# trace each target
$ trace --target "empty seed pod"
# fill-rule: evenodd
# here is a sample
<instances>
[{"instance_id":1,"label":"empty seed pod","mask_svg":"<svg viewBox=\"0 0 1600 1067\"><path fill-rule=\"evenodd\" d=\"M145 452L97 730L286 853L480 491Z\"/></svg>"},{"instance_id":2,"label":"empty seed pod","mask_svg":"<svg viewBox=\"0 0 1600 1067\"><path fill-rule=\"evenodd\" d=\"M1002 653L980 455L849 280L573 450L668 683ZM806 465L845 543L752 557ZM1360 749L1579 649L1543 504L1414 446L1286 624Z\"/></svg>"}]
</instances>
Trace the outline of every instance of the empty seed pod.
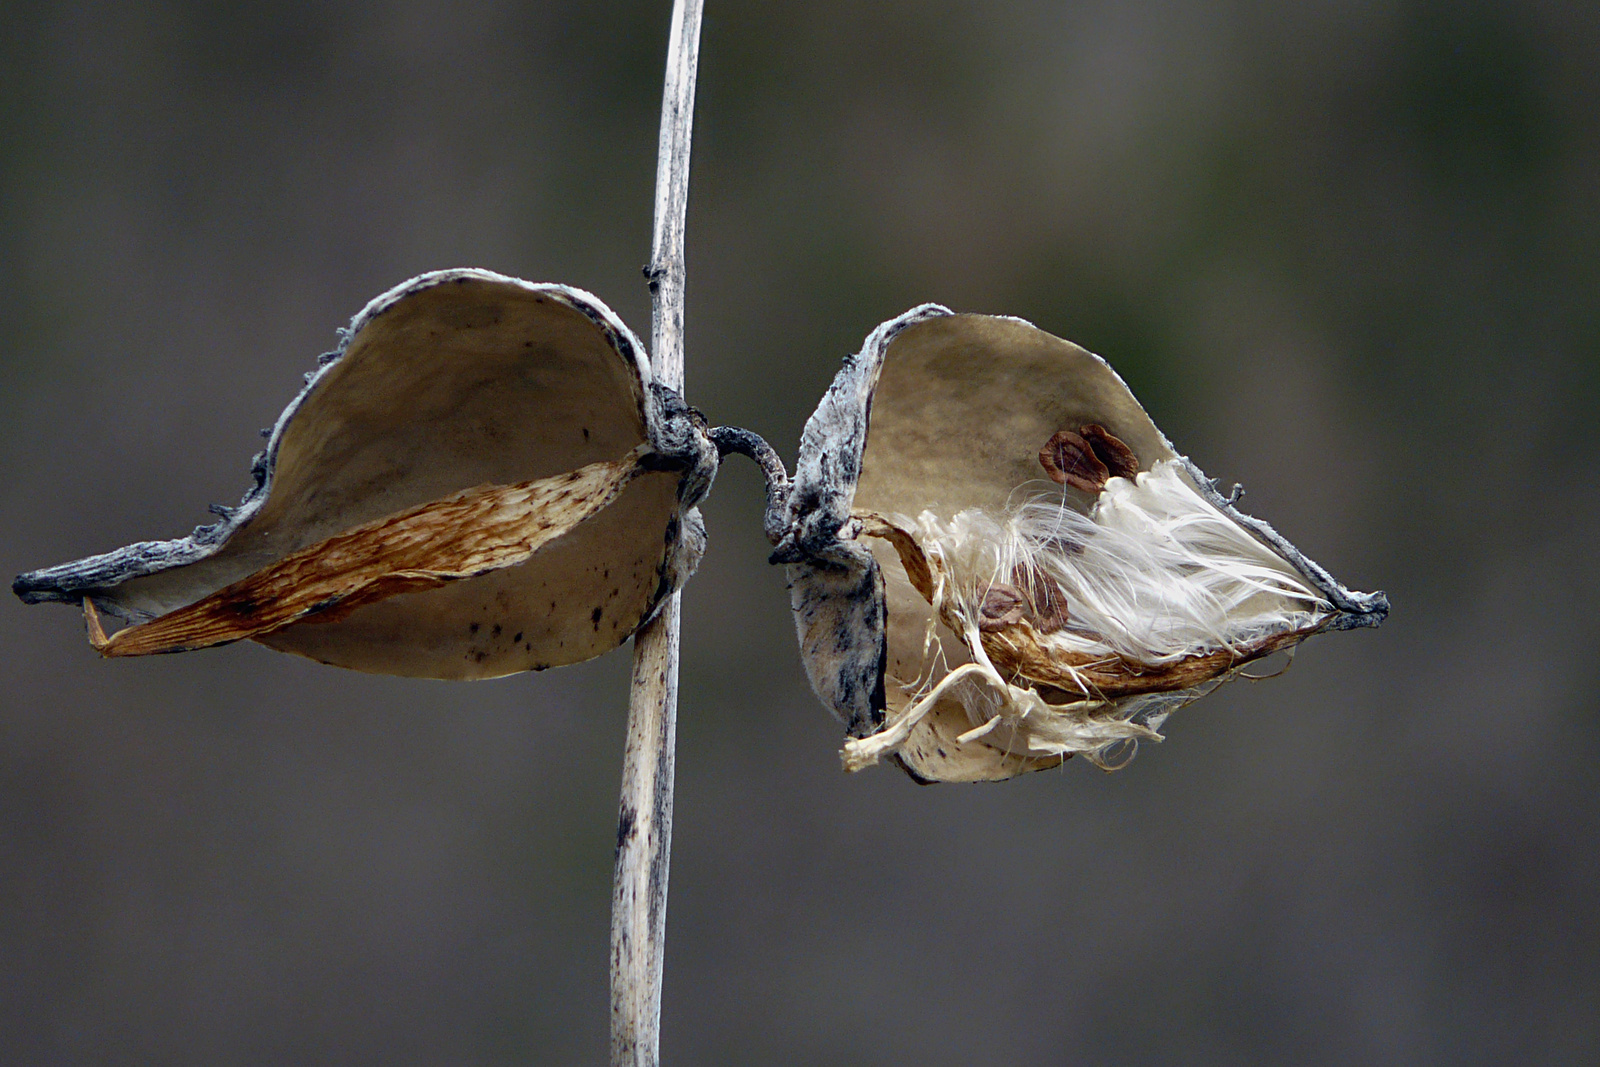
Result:
<instances>
[{"instance_id":1,"label":"empty seed pod","mask_svg":"<svg viewBox=\"0 0 1600 1067\"><path fill-rule=\"evenodd\" d=\"M718 460L702 418L653 377L640 340L600 301L582 290L465 269L423 274L374 299L355 319L275 424L253 466L254 484L237 508L214 508L222 520L177 540L134 544L110 553L19 576L12 587L25 602L83 603L92 643L108 656L189 650L246 638L327 663L377 673L454 679L491 677L585 660L622 643L693 572L704 546L704 528L695 505L708 489ZM101 627L100 611L134 623L108 638Z\"/></svg>"},{"instance_id":2,"label":"empty seed pod","mask_svg":"<svg viewBox=\"0 0 1600 1067\"><path fill-rule=\"evenodd\" d=\"M991 781L1058 764L1077 753L1104 767L1127 756L1139 740L1157 740L1164 718L1256 660L1319 631L1379 624L1389 609L1384 595L1349 592L1264 523L1242 514L1162 435L1115 372L1099 357L1017 319L961 314L928 304L880 326L845 364L805 429L793 484L769 525L787 574L803 659L816 693L848 726L844 763L853 770L890 757L921 781Z\"/></svg>"}]
</instances>

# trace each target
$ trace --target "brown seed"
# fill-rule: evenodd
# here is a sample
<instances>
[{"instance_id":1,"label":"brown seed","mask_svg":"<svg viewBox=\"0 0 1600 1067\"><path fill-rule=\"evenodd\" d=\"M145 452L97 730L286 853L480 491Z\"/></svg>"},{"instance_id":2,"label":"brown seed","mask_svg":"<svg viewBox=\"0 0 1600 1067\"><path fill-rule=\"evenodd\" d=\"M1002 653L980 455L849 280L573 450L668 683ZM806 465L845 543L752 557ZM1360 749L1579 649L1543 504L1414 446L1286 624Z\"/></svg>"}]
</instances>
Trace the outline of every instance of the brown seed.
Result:
<instances>
[{"instance_id":1,"label":"brown seed","mask_svg":"<svg viewBox=\"0 0 1600 1067\"><path fill-rule=\"evenodd\" d=\"M1021 621L1027 612L1027 602L1021 590L1003 583L994 583L985 593L980 610L980 617L976 625L981 632L996 632Z\"/></svg>"},{"instance_id":2,"label":"brown seed","mask_svg":"<svg viewBox=\"0 0 1600 1067\"><path fill-rule=\"evenodd\" d=\"M1110 476L1132 478L1139 470L1138 458L1132 450L1122 441L1098 424L1081 426L1079 432L1095 455L1107 468Z\"/></svg>"},{"instance_id":3,"label":"brown seed","mask_svg":"<svg viewBox=\"0 0 1600 1067\"><path fill-rule=\"evenodd\" d=\"M1038 540L1037 544L1040 549L1060 554L1071 555L1081 555L1084 550L1084 543L1062 533Z\"/></svg>"},{"instance_id":4,"label":"brown seed","mask_svg":"<svg viewBox=\"0 0 1600 1067\"><path fill-rule=\"evenodd\" d=\"M1047 634L1057 632L1065 627L1069 618L1064 593L1054 579L1039 569L1018 565L1013 568L1012 579L1025 593L1031 604L1031 622L1038 633Z\"/></svg>"},{"instance_id":5,"label":"brown seed","mask_svg":"<svg viewBox=\"0 0 1600 1067\"><path fill-rule=\"evenodd\" d=\"M1110 472L1108 466L1098 457L1088 441L1081 434L1068 430L1061 430L1051 437L1039 453L1039 461L1056 484L1066 484L1085 492L1096 493L1103 489Z\"/></svg>"}]
</instances>

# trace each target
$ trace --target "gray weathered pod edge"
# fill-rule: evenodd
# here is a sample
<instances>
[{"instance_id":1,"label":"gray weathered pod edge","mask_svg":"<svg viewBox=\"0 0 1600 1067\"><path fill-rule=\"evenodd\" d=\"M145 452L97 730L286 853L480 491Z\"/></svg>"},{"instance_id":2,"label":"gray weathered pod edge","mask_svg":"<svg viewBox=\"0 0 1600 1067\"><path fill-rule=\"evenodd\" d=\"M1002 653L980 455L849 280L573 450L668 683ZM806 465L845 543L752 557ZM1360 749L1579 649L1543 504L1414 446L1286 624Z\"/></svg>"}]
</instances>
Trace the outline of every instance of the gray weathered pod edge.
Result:
<instances>
[{"instance_id":1,"label":"gray weathered pod edge","mask_svg":"<svg viewBox=\"0 0 1600 1067\"><path fill-rule=\"evenodd\" d=\"M12 590L26 602L84 602L134 623L172 613L332 535L477 487L544 479L637 454L637 466L578 525L518 566L369 604L331 622L312 619L258 639L274 647L360 670L429 677L486 677L585 659L625 640L695 569L706 539L696 504L708 491L718 460L703 420L675 392L655 381L642 343L598 297L566 285L527 282L476 268L422 274L377 297L359 312L276 422L252 465L253 484L236 508L214 508L221 520L176 540L147 542L18 576Z\"/></svg>"},{"instance_id":2,"label":"gray weathered pod edge","mask_svg":"<svg viewBox=\"0 0 1600 1067\"><path fill-rule=\"evenodd\" d=\"M888 756L919 780L993 780L1055 764L1077 751L1095 761L1119 742L1160 739L1156 729L1173 708L1202 694L1266 648L1287 647L1312 632L1378 625L1389 610L1384 594L1350 592L1265 523L1241 513L1189 459L1178 454L1105 361L1016 318L965 315L928 303L879 326L844 364L804 430L793 482L768 524L776 546L773 561L786 564L802 657L815 692L847 726L846 764L855 768ZM1230 522L1242 531L1245 583L1259 580L1249 567L1264 567L1268 583L1281 580L1298 599L1267 624L1254 597L1249 622L1212 645L1196 645L1190 663L1210 651L1215 676L1171 692L1112 701L1089 680L1070 693L1008 673L1003 680L984 655L990 638L971 631L966 650L936 598L917 597L901 572L887 585L884 571L900 572L895 550L866 534L899 540L915 564L922 548L935 563L961 551L1002 559L992 547L957 541L909 547L929 529L944 529L936 515L915 529L923 495L940 515L1007 515L1025 491L1042 500L1038 450L1055 430L1090 425L1129 450L1139 473L1104 483L1118 491L1104 510L1156 490L1155 469L1164 470L1161 492L1194 492L1193 509L1227 537ZM974 658L963 667L1011 694L933 696L918 705L940 675ZM1095 499L1064 483L1055 491L1074 523L1094 534ZM990 571L975 596L998 587L1016 599L1017 590ZM1022 635L1031 644L1050 628L1035 617ZM912 627L892 616L909 608L922 611ZM976 619L1000 630L1016 620ZM906 678L923 669L921 688L913 690ZM887 402L882 392L887 365L893 381ZM1046 728L1064 700L1070 712ZM1256 556L1249 538L1277 557ZM1064 606L1058 628L1071 630ZM892 512L899 518L886 522L873 513Z\"/></svg>"}]
</instances>

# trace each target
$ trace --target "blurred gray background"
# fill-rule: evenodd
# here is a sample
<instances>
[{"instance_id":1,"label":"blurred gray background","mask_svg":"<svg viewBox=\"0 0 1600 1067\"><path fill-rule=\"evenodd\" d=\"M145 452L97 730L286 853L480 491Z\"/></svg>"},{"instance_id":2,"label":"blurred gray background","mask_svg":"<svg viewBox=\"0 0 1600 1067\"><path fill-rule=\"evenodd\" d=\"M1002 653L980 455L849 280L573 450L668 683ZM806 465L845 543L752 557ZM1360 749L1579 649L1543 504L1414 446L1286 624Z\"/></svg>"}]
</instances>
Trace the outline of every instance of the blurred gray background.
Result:
<instances>
[{"instance_id":1,"label":"blurred gray background","mask_svg":"<svg viewBox=\"0 0 1600 1067\"><path fill-rule=\"evenodd\" d=\"M1600 1061L1600 826L1595 464L1600 455L1600 19L1582 2L710 2L705 28L689 227L688 396L717 419L762 431L786 456L839 361L878 323L921 301L1022 316L1108 356L1177 444L1350 586L1389 591L1395 614L1383 629L1314 639L1283 678L1228 687L1173 718L1167 739L1112 776L1080 763L995 787L918 787L892 769L842 775L836 726L803 681L780 573L765 564L755 468L730 464L706 508L713 549L686 595L677 833L673 858L663 1050L669 1064L1592 1064ZM0 568L12 574L140 539L181 535L243 490L257 437L367 299L421 270L467 265L591 288L647 334L646 261L668 3L10 3L0 17ZM0 620L0 1060L34 1064L599 1064L606 1048L608 903L628 656L485 684L421 683L347 674L250 645L144 661L99 661L73 612L5 601Z\"/></svg>"}]
</instances>

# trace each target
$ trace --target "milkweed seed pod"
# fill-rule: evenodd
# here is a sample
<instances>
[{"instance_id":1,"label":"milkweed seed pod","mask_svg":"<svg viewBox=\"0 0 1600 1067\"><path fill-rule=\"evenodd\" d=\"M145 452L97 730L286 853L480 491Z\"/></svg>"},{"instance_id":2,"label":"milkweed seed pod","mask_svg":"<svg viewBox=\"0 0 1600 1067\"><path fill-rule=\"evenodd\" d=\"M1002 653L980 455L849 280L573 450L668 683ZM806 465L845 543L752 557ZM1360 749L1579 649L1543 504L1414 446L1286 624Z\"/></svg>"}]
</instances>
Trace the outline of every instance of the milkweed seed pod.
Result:
<instances>
[{"instance_id":1,"label":"milkweed seed pod","mask_svg":"<svg viewBox=\"0 0 1600 1067\"><path fill-rule=\"evenodd\" d=\"M815 692L848 726L843 761L852 770L890 757L924 782L996 780L1055 765L1076 753L1106 767L1157 733L1171 711L1203 695L1247 664L1319 631L1379 624L1389 609L1384 595L1349 592L1264 523L1242 514L1162 435L1115 372L1101 358L1017 319L961 314L927 304L879 327L844 365L805 429L793 484L772 525L776 562L786 563L802 656Z\"/></svg>"},{"instance_id":2,"label":"milkweed seed pod","mask_svg":"<svg viewBox=\"0 0 1600 1067\"><path fill-rule=\"evenodd\" d=\"M192 650L245 638L331 664L375 673L455 679L484 678L586 660L625 641L696 568L706 537L696 505L709 488L718 460L702 418L653 377L640 341L600 300L581 290L464 268L421 275L374 299L355 319L276 422L253 466L254 484L237 508L213 508L222 520L174 541L150 542L19 576L12 588L26 602L83 603L93 644L108 656ZM107 638L99 622L101 611L134 623Z\"/></svg>"}]
</instances>

